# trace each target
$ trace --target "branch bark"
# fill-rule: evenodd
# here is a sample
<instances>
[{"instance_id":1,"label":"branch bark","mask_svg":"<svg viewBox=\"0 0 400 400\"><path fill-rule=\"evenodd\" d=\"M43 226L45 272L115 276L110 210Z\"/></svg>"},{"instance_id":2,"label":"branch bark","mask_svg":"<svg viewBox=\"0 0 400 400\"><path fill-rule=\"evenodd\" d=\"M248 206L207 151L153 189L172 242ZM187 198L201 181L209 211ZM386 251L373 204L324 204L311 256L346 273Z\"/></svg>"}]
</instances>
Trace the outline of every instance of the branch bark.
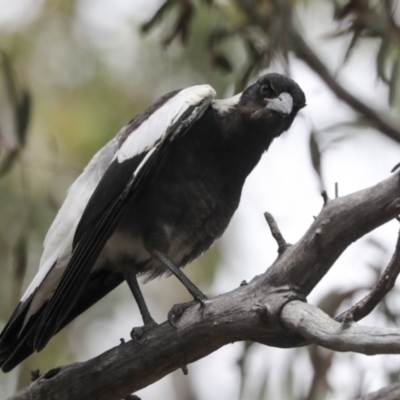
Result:
<instances>
[{"instance_id":1,"label":"branch bark","mask_svg":"<svg viewBox=\"0 0 400 400\"><path fill-rule=\"evenodd\" d=\"M347 320L359 321L370 313L381 302L384 297L394 286L397 278L400 272L400 231L399 233L395 251L388 265L378 281L374 286L369 294L348 310L337 317L335 319L340 322Z\"/></svg>"},{"instance_id":2,"label":"branch bark","mask_svg":"<svg viewBox=\"0 0 400 400\"><path fill-rule=\"evenodd\" d=\"M400 212L400 198L399 173L375 186L348 196L327 201L321 212L301 239L283 252L265 273L255 278L248 284L206 302L206 307L201 309L196 305L188 309L177 322L177 329L173 328L166 322L153 329L144 332L144 343L139 345L131 341L120 345L87 362L70 364L50 371L29 386L9 398L9 400L65 400L69 399L80 400L95 398L99 400L115 400L127 397L130 393L147 386L173 371L210 354L225 345L236 341L249 340L272 346L285 348L306 345L309 339L330 347L330 343L323 334L312 337L289 319L287 314L293 307L303 303L293 300L303 300L318 283L345 249L353 242L372 230L397 216ZM375 347L377 352L387 352L378 342L385 339L379 338ZM365 349L348 345L347 349L366 353ZM397 353L398 347L390 348ZM326 318L318 314L318 319ZM394 335L400 335L397 330ZM351 341L346 335L346 341Z\"/></svg>"},{"instance_id":3,"label":"branch bark","mask_svg":"<svg viewBox=\"0 0 400 400\"><path fill-rule=\"evenodd\" d=\"M359 398L356 400L398 400L400 397L400 383L395 383L375 392Z\"/></svg>"},{"instance_id":4,"label":"branch bark","mask_svg":"<svg viewBox=\"0 0 400 400\"><path fill-rule=\"evenodd\" d=\"M378 328L357 325L353 322L346 322L340 323L331 318L319 308L300 301L293 301L285 305L281 313L281 320L284 326L297 332L305 337L311 342L332 350L342 352L347 352L351 351L368 355L385 354L400 354L400 329Z\"/></svg>"}]
</instances>

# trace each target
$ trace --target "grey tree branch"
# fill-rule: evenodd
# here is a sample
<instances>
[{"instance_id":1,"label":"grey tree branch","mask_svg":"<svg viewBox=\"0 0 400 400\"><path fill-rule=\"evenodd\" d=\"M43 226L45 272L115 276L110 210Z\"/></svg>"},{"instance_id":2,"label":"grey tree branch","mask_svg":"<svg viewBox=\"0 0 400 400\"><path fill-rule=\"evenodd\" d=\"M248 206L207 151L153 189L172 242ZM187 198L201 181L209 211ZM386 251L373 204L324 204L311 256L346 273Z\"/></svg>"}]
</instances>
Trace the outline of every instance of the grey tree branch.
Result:
<instances>
[{"instance_id":1,"label":"grey tree branch","mask_svg":"<svg viewBox=\"0 0 400 400\"><path fill-rule=\"evenodd\" d=\"M309 304L299 301L292 301L285 305L281 313L281 321L286 327L295 331L301 334L311 342L335 351L346 352L350 351L368 355L383 354L400 354L400 329L379 328L363 326L358 325L354 323L341 323L334 320L318 308Z\"/></svg>"},{"instance_id":2,"label":"grey tree branch","mask_svg":"<svg viewBox=\"0 0 400 400\"><path fill-rule=\"evenodd\" d=\"M208 355L223 346L236 341L249 340L276 347L288 348L308 344L308 339L282 323L281 310L285 314L292 306L290 302L296 300L303 300L324 276L344 250L353 242L372 230L397 216L400 212L400 197L399 172L373 187L344 197L328 200L317 218L299 241L286 249L266 272L256 277L248 284L208 301L204 310L197 305L189 308L177 322L178 328L174 329L166 322L153 329L144 333L144 343L140 346L131 341L117 346L89 361L56 368L11 397L10 400L65 400L69 399L80 400L94 399L101 400L118 400L160 379L171 372ZM374 351L388 352L381 343L389 344L395 353L399 346L378 335L374 330ZM368 349L348 347L350 349L366 353ZM391 333L390 340L398 333ZM295 305L302 304L296 301Z\"/></svg>"},{"instance_id":3,"label":"grey tree branch","mask_svg":"<svg viewBox=\"0 0 400 400\"><path fill-rule=\"evenodd\" d=\"M286 248L290 246L285 240L274 218L270 213L266 212L265 211L264 216L269 226L271 233L273 237L276 241L278 245L278 253L282 255Z\"/></svg>"},{"instance_id":4,"label":"grey tree branch","mask_svg":"<svg viewBox=\"0 0 400 400\"><path fill-rule=\"evenodd\" d=\"M390 385L380 390L359 398L356 400L396 400L400 398L400 383L397 383Z\"/></svg>"},{"instance_id":5,"label":"grey tree branch","mask_svg":"<svg viewBox=\"0 0 400 400\"><path fill-rule=\"evenodd\" d=\"M349 245L377 227L392 219L396 218L400 210L400 185L398 172L391 177L368 189L363 190L350 195L328 200L315 220L308 230L298 242L290 247L285 251L284 256L277 259L273 266L260 276L260 285L269 284L278 287L290 286L294 292L307 296L329 270L340 255Z\"/></svg>"},{"instance_id":6,"label":"grey tree branch","mask_svg":"<svg viewBox=\"0 0 400 400\"><path fill-rule=\"evenodd\" d=\"M351 319L351 320L358 321L368 315L379 303L384 297L394 286L397 278L400 272L400 231L399 233L395 251L388 265L378 281L374 286L369 294L349 309L334 319L340 322Z\"/></svg>"}]
</instances>

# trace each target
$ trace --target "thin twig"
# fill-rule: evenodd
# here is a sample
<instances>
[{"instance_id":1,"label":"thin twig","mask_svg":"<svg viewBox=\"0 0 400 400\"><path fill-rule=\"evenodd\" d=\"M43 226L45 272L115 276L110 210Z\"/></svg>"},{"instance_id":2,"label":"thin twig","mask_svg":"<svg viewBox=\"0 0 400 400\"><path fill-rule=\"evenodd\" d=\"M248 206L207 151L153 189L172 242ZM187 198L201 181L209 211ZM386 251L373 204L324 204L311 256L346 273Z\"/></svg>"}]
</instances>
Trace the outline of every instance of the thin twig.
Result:
<instances>
[{"instance_id":1,"label":"thin twig","mask_svg":"<svg viewBox=\"0 0 400 400\"><path fill-rule=\"evenodd\" d=\"M338 198L339 197L339 193L338 182L335 182L335 198Z\"/></svg>"},{"instance_id":2,"label":"thin twig","mask_svg":"<svg viewBox=\"0 0 400 400\"><path fill-rule=\"evenodd\" d=\"M286 249L290 246L285 240L282 235L278 226L272 214L265 212L264 215L267 222L271 231L271 233L273 237L276 241L278 245L278 253L279 255L283 254Z\"/></svg>"},{"instance_id":3,"label":"thin twig","mask_svg":"<svg viewBox=\"0 0 400 400\"><path fill-rule=\"evenodd\" d=\"M400 231L399 234L396 245L395 251L388 265L378 281L374 286L370 293L348 310L341 314L335 319L340 322L348 319L350 315L354 321L359 321L372 312L375 307L379 304L384 297L394 286L397 278L400 272Z\"/></svg>"},{"instance_id":4,"label":"thin twig","mask_svg":"<svg viewBox=\"0 0 400 400\"><path fill-rule=\"evenodd\" d=\"M396 172L399 167L400 167L400 163L398 163L392 168L391 173L392 173Z\"/></svg>"}]
</instances>

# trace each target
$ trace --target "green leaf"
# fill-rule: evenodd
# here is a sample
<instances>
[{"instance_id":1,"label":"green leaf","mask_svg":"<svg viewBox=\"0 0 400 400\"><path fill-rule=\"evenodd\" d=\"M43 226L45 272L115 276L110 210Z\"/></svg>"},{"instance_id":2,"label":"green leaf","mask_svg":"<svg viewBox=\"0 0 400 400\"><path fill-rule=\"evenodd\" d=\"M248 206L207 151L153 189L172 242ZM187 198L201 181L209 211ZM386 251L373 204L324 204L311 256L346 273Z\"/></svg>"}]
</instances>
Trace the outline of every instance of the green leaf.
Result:
<instances>
[{"instance_id":1,"label":"green leaf","mask_svg":"<svg viewBox=\"0 0 400 400\"><path fill-rule=\"evenodd\" d=\"M26 135L30 117L31 109L31 97L29 91L22 91L21 99L16 109L17 119L17 129L21 147L23 147L25 143Z\"/></svg>"},{"instance_id":2,"label":"green leaf","mask_svg":"<svg viewBox=\"0 0 400 400\"><path fill-rule=\"evenodd\" d=\"M384 37L382 40L376 59L376 64L377 74L380 79L387 84L389 84L389 80L386 75L386 65L388 56L389 56L391 44L389 38Z\"/></svg>"},{"instance_id":3,"label":"green leaf","mask_svg":"<svg viewBox=\"0 0 400 400\"><path fill-rule=\"evenodd\" d=\"M157 24L161 23L162 19L169 9L171 9L176 2L176 0L167 0L157 11L152 18L141 26L141 31L145 33L154 28Z\"/></svg>"},{"instance_id":4,"label":"green leaf","mask_svg":"<svg viewBox=\"0 0 400 400\"><path fill-rule=\"evenodd\" d=\"M389 106L393 106L396 100L397 89L399 89L397 87L399 83L400 73L400 59L398 58L397 58L393 65L392 70L390 81L389 90Z\"/></svg>"},{"instance_id":5,"label":"green leaf","mask_svg":"<svg viewBox=\"0 0 400 400\"><path fill-rule=\"evenodd\" d=\"M309 144L310 151L312 164L314 169L321 180L321 153L318 144L316 140L316 133L315 131L311 131L310 137Z\"/></svg>"},{"instance_id":6,"label":"green leaf","mask_svg":"<svg viewBox=\"0 0 400 400\"><path fill-rule=\"evenodd\" d=\"M12 151L8 153L7 153L2 161L0 165L0 178L4 176L8 172L9 172L11 168L16 160L19 152L17 151Z\"/></svg>"},{"instance_id":7,"label":"green leaf","mask_svg":"<svg viewBox=\"0 0 400 400\"><path fill-rule=\"evenodd\" d=\"M233 68L230 62L226 56L221 53L217 53L219 54L215 54L212 61L215 66L219 68L223 71L227 73L231 73L233 70Z\"/></svg>"},{"instance_id":8,"label":"green leaf","mask_svg":"<svg viewBox=\"0 0 400 400\"><path fill-rule=\"evenodd\" d=\"M12 283L13 281L13 291L16 302L19 299L21 292L22 285L26 270L28 257L27 242L28 242L26 233L24 230L21 234L17 240L12 252L13 258Z\"/></svg>"},{"instance_id":9,"label":"green leaf","mask_svg":"<svg viewBox=\"0 0 400 400\"><path fill-rule=\"evenodd\" d=\"M11 104L15 107L18 103L18 93L16 81L14 73L11 62L9 58L6 53L2 52L2 71L5 81L7 93L9 99Z\"/></svg>"},{"instance_id":10,"label":"green leaf","mask_svg":"<svg viewBox=\"0 0 400 400\"><path fill-rule=\"evenodd\" d=\"M360 37L360 32L359 30L355 30L353 33L353 35L349 45L345 54L343 64L345 64L348 60Z\"/></svg>"},{"instance_id":11,"label":"green leaf","mask_svg":"<svg viewBox=\"0 0 400 400\"><path fill-rule=\"evenodd\" d=\"M20 90L18 87L15 75L10 58L5 53L1 53L2 59L2 71L6 89L8 100L12 109L15 122L15 130L12 132L16 145L15 147L3 156L0 162L0 177L5 175L11 168L16 160L20 150L24 147L26 139L28 125L31 113L31 98L30 93L26 90Z\"/></svg>"}]
</instances>

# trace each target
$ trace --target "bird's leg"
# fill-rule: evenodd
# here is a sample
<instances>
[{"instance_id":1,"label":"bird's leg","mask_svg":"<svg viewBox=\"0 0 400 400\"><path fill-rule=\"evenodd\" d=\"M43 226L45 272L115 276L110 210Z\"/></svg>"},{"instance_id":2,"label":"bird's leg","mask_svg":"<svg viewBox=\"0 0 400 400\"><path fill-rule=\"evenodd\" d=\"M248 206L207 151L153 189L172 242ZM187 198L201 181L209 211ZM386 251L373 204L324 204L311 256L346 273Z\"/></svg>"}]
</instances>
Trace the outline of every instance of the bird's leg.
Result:
<instances>
[{"instance_id":1,"label":"bird's leg","mask_svg":"<svg viewBox=\"0 0 400 400\"><path fill-rule=\"evenodd\" d=\"M152 256L158 260L162 263L179 279L189 292L194 298L194 300L204 306L207 299L206 295L203 294L200 289L198 289L182 271L179 267L177 267L169 257L163 253L156 250L151 251ZM168 314L168 320L173 327L176 327L174 321L181 316L186 309L193 305L193 301L192 302L179 304L174 305Z\"/></svg>"},{"instance_id":2,"label":"bird's leg","mask_svg":"<svg viewBox=\"0 0 400 400\"><path fill-rule=\"evenodd\" d=\"M125 278L132 293L136 301L138 306L144 323L144 327L133 328L131 332L131 339L140 344L139 340L143 333L143 329L147 327L153 327L157 325L157 324L152 317L145 302L144 298L139 286L135 272L125 272Z\"/></svg>"},{"instance_id":3,"label":"bird's leg","mask_svg":"<svg viewBox=\"0 0 400 400\"><path fill-rule=\"evenodd\" d=\"M193 296L195 300L203 304L204 304L204 300L207 300L207 298L190 280L181 270L180 268L175 265L169 257L162 253L155 250L151 253L155 258L161 262L179 279L189 292Z\"/></svg>"}]
</instances>

